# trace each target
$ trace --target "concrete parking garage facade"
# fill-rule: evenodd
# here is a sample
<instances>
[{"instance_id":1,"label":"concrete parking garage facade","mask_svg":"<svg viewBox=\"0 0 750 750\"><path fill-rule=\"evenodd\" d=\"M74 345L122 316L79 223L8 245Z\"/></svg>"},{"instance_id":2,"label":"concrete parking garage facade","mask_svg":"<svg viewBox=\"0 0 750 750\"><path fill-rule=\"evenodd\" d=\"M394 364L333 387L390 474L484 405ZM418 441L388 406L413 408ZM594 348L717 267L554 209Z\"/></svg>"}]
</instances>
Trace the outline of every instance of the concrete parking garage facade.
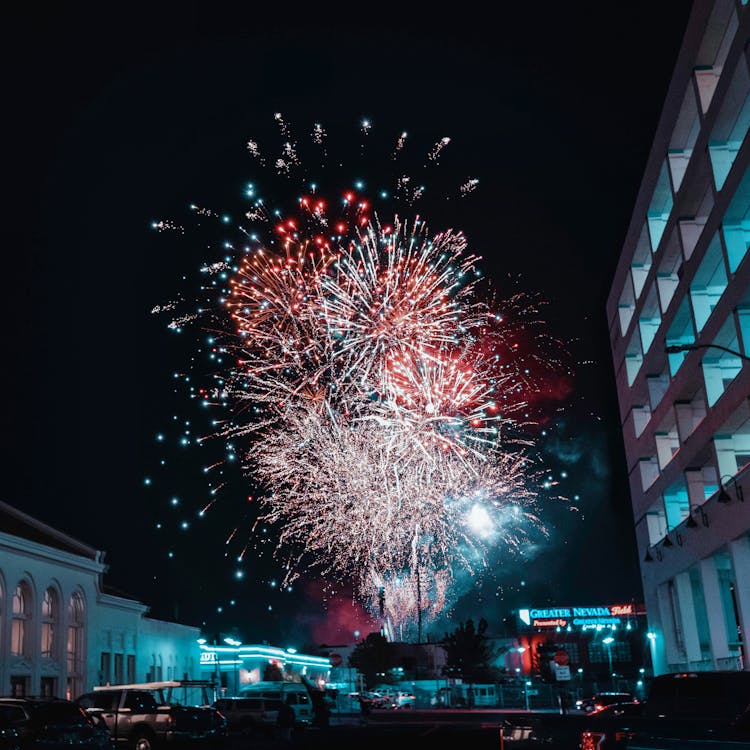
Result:
<instances>
[{"instance_id":1,"label":"concrete parking garage facade","mask_svg":"<svg viewBox=\"0 0 750 750\"><path fill-rule=\"evenodd\" d=\"M747 7L741 0L695 2L657 128L608 300L607 313L648 624L648 638L655 672L712 669L750 669L750 426L750 217L750 145L747 134L750 117L750 70L747 51L750 23Z\"/></svg>"}]
</instances>

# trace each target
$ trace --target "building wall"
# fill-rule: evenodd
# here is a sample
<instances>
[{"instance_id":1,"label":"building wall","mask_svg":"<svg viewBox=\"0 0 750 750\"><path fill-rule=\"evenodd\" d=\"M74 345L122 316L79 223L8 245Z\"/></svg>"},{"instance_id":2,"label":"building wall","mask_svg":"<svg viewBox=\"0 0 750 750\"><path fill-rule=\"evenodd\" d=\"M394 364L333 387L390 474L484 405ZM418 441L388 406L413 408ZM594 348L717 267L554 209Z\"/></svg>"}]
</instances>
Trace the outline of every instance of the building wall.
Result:
<instances>
[{"instance_id":1,"label":"building wall","mask_svg":"<svg viewBox=\"0 0 750 750\"><path fill-rule=\"evenodd\" d=\"M114 683L116 679L145 681L156 664L162 668L163 678L198 677L199 649L197 642L200 632L198 628L146 618L147 607L140 602L102 592L100 582L106 567L99 552L92 558L67 552L0 531L0 695L19 693L31 695L49 694L73 698L96 685ZM14 595L20 584L24 602L22 617L14 614ZM49 589L54 601L49 617L44 614L44 597ZM46 635L53 630L51 654L42 654ZM22 649L15 648L21 623L24 635ZM76 649L69 648L75 640Z\"/></svg>"},{"instance_id":2,"label":"building wall","mask_svg":"<svg viewBox=\"0 0 750 750\"><path fill-rule=\"evenodd\" d=\"M750 32L750 14L741 0L695 2L659 122L607 304L608 321L649 630L647 637L655 673L687 669L750 669L750 659L741 633L750 633L750 501L750 424L750 220L750 146L747 135L750 118L750 67L746 50ZM675 346L688 347L683 351L666 351Z\"/></svg>"},{"instance_id":3,"label":"building wall","mask_svg":"<svg viewBox=\"0 0 750 750\"><path fill-rule=\"evenodd\" d=\"M331 663L328 657L316 656L260 644L242 644L238 642L236 646L229 646L204 643L200 645L200 675L202 679L216 681L227 695L239 694L244 687L263 680L265 672L269 665L277 666L285 680L298 681L303 677L321 686L330 680L331 672Z\"/></svg>"}]
</instances>

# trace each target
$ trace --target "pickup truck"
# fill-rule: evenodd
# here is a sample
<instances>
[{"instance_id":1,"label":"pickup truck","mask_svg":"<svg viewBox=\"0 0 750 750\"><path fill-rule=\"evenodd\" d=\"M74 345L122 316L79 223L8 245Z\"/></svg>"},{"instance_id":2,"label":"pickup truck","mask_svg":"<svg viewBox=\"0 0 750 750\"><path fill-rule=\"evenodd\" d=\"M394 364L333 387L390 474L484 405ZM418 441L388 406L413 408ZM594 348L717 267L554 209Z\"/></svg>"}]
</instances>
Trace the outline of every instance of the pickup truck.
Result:
<instances>
[{"instance_id":1,"label":"pickup truck","mask_svg":"<svg viewBox=\"0 0 750 750\"><path fill-rule=\"evenodd\" d=\"M90 714L100 717L106 723L115 746L135 750L154 750L157 746L187 744L193 747L220 747L228 735L227 721L218 710L205 705L199 706L182 705L165 695L162 683L144 683L139 685L117 686L99 688L78 697L77 702Z\"/></svg>"},{"instance_id":2,"label":"pickup truck","mask_svg":"<svg viewBox=\"0 0 750 750\"><path fill-rule=\"evenodd\" d=\"M703 671L659 675L652 681L647 698L642 704L626 703L612 706L586 714L521 714L507 717L503 731L506 747L519 750L544 746L558 750L750 750L750 671Z\"/></svg>"}]
</instances>

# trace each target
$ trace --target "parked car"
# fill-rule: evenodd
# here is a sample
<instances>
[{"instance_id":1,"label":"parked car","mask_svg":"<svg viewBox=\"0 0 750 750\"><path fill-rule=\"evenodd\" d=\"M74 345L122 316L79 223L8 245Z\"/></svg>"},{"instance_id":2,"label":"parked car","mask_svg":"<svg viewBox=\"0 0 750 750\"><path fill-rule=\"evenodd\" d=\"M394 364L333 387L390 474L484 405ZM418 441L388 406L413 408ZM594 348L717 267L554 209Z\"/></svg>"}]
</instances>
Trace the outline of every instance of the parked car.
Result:
<instances>
[{"instance_id":1,"label":"parked car","mask_svg":"<svg viewBox=\"0 0 750 750\"><path fill-rule=\"evenodd\" d=\"M0 750L22 750L21 745L21 735L20 731L14 724L9 715L13 712L7 712L0 705Z\"/></svg>"},{"instance_id":2,"label":"parked car","mask_svg":"<svg viewBox=\"0 0 750 750\"><path fill-rule=\"evenodd\" d=\"M89 716L83 708L75 702L56 698L45 698L27 697L21 698L5 697L0 699L0 715L2 719L0 726L0 748L13 747L15 742L14 735L18 737L24 750L41 750L62 745L91 750L112 750L114 746L107 728L103 723Z\"/></svg>"},{"instance_id":3,"label":"parked car","mask_svg":"<svg viewBox=\"0 0 750 750\"><path fill-rule=\"evenodd\" d=\"M298 725L304 725L312 723L313 718L312 703L310 692L304 684L297 682L275 681L263 681L243 686L240 690L241 697L260 697L266 699L276 699L292 706L295 714L295 720Z\"/></svg>"},{"instance_id":4,"label":"parked car","mask_svg":"<svg viewBox=\"0 0 750 750\"><path fill-rule=\"evenodd\" d=\"M589 716L594 717L606 718L611 717L629 717L642 715L645 705L646 704L636 701L631 702L617 703L613 703L594 710L588 713Z\"/></svg>"},{"instance_id":5,"label":"parked car","mask_svg":"<svg viewBox=\"0 0 750 750\"><path fill-rule=\"evenodd\" d=\"M414 708L416 700L416 696L405 691L398 691L392 699L391 704L393 708L400 709L407 709Z\"/></svg>"},{"instance_id":6,"label":"parked car","mask_svg":"<svg viewBox=\"0 0 750 750\"><path fill-rule=\"evenodd\" d=\"M381 707L387 708L391 708L395 707L399 693L402 692L398 687L381 684L381 685L375 687L373 692L380 696Z\"/></svg>"},{"instance_id":7,"label":"parked car","mask_svg":"<svg viewBox=\"0 0 750 750\"><path fill-rule=\"evenodd\" d=\"M588 713L596 710L600 710L606 706L619 703L632 703L638 701L630 692L602 692L590 697L582 699L576 701L576 708Z\"/></svg>"},{"instance_id":8,"label":"parked car","mask_svg":"<svg viewBox=\"0 0 750 750\"><path fill-rule=\"evenodd\" d=\"M211 706L216 709L227 719L229 731L252 735L259 731L268 732L275 726L282 703L280 700L260 697L229 697L216 700Z\"/></svg>"},{"instance_id":9,"label":"parked car","mask_svg":"<svg viewBox=\"0 0 750 750\"><path fill-rule=\"evenodd\" d=\"M168 681L163 682L97 687L91 692L78 697L77 702L91 717L97 716L104 721L116 746L144 750L150 750L163 743L191 742L195 747L221 746L228 733L228 721L220 712L207 705L195 706L181 705L174 697L170 698L164 691L173 685Z\"/></svg>"},{"instance_id":10,"label":"parked car","mask_svg":"<svg viewBox=\"0 0 750 750\"><path fill-rule=\"evenodd\" d=\"M378 692L372 691L363 691L363 692L356 694L359 700L369 701L372 708L381 708L388 707L390 704L389 698Z\"/></svg>"}]
</instances>

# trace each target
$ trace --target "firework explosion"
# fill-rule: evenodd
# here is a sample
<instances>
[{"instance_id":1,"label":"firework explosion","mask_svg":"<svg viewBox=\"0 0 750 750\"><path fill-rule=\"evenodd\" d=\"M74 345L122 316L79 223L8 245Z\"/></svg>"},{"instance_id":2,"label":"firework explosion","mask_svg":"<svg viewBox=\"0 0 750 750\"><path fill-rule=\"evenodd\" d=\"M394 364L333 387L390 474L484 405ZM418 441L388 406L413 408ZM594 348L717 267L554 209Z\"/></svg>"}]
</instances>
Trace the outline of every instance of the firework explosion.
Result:
<instances>
[{"instance_id":1,"label":"firework explosion","mask_svg":"<svg viewBox=\"0 0 750 750\"><path fill-rule=\"evenodd\" d=\"M360 599L394 626L440 615L449 600L454 569L480 574L492 549L519 549L531 530L543 530L537 511L539 478L531 454L532 441L522 436L528 393L541 386L518 350L517 335L536 311L529 297L520 294L499 304L480 288L479 258L469 252L464 234L450 230L433 235L419 214L408 220L392 213L384 223L360 192L345 191L333 212L314 190L298 199L298 210L292 215L269 214L253 186L247 188L254 201L245 215L254 227L238 227L245 239L239 256L203 266L203 274L219 274L227 283L211 306L172 320L172 327L197 317L212 334L213 346L232 364L216 375L217 387L204 390L203 397L233 404L233 418L220 424L214 435L245 442L245 469L264 490L256 520L277 530L276 556L284 563L286 586L310 567L329 577L351 577ZM301 164L286 121L275 115L285 141L275 170L285 176ZM433 163L451 140L443 137L426 156ZM263 165L260 146L251 140L247 150ZM316 124L311 139L320 146L326 131ZM399 137L392 159L403 150L406 133ZM217 214L191 205L202 217Z\"/></svg>"}]
</instances>

